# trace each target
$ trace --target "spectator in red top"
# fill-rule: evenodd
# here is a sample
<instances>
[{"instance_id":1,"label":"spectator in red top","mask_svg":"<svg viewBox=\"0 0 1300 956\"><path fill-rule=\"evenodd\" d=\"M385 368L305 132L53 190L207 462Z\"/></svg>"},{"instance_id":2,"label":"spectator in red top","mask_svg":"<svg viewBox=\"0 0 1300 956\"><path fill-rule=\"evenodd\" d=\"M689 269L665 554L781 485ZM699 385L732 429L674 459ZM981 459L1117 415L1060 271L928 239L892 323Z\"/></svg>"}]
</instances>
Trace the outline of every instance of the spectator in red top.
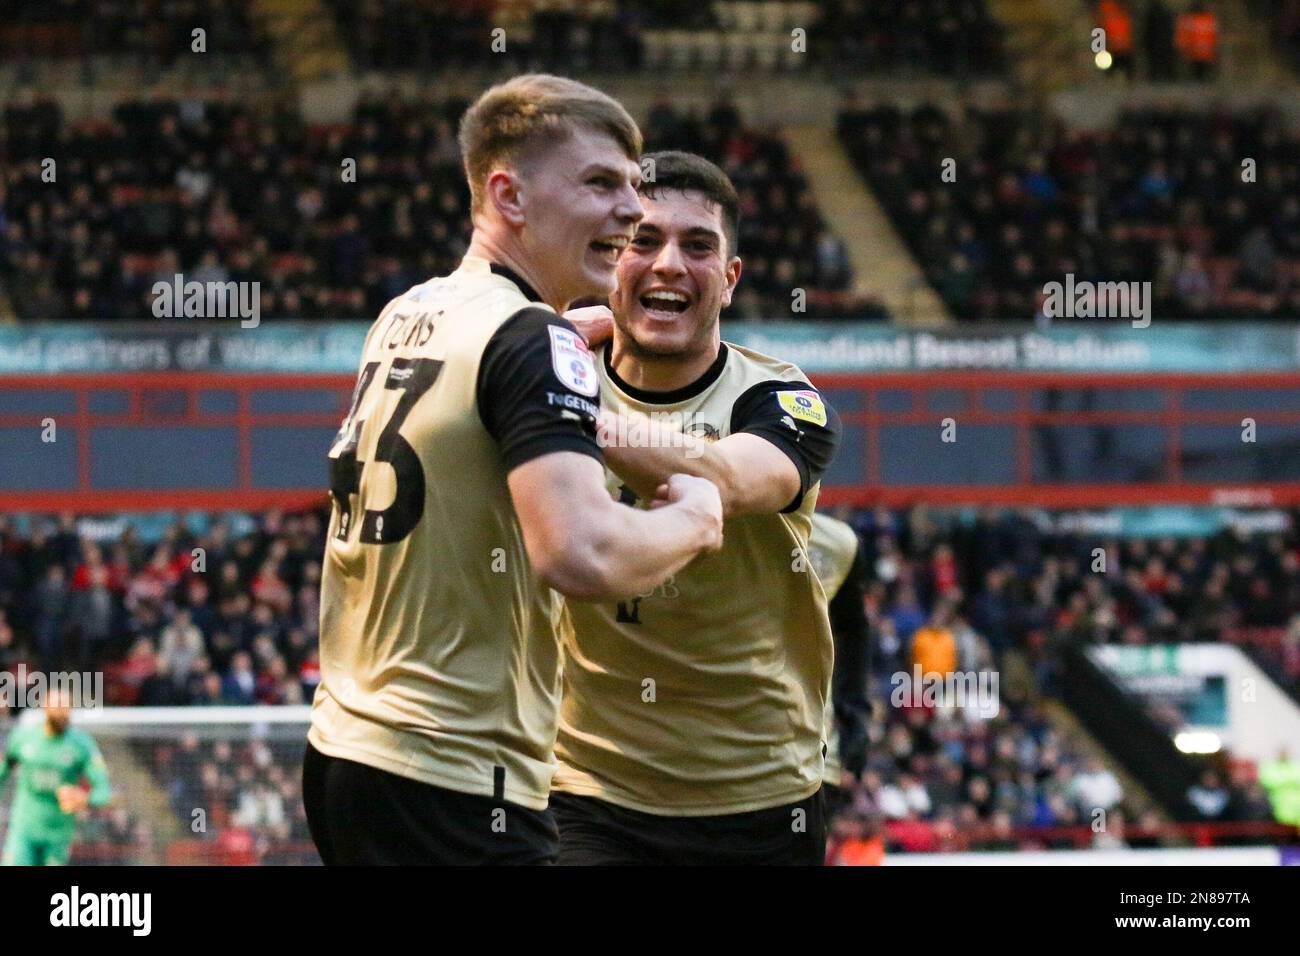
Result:
<instances>
[{"instance_id":1,"label":"spectator in red top","mask_svg":"<svg viewBox=\"0 0 1300 956\"><path fill-rule=\"evenodd\" d=\"M283 658L277 655L271 659L265 671L256 680L256 696L259 703L267 705L279 705L302 702L301 689L289 678L287 666ZM292 684L293 692L288 689ZM296 696L294 700L289 699Z\"/></svg>"},{"instance_id":2,"label":"spectator in red top","mask_svg":"<svg viewBox=\"0 0 1300 956\"><path fill-rule=\"evenodd\" d=\"M1161 557L1152 557L1146 566L1143 576L1143 584L1147 593L1159 596L1167 592L1169 585L1169 577L1165 563Z\"/></svg>"},{"instance_id":3,"label":"spectator in red top","mask_svg":"<svg viewBox=\"0 0 1300 956\"><path fill-rule=\"evenodd\" d=\"M314 648L308 655L299 670L299 677L303 686L304 696L308 698L312 697L321 679L319 657L318 651Z\"/></svg>"},{"instance_id":4,"label":"spectator in red top","mask_svg":"<svg viewBox=\"0 0 1300 956\"><path fill-rule=\"evenodd\" d=\"M276 705L282 703L281 685L275 674L277 667L282 673L284 669L283 659L277 656L271 659L267 667L256 676L254 693L257 703L265 705Z\"/></svg>"},{"instance_id":5,"label":"spectator in red top","mask_svg":"<svg viewBox=\"0 0 1300 956\"><path fill-rule=\"evenodd\" d=\"M217 838L217 857L223 866L252 866L257 864L258 856L255 838L249 830L238 827L227 827L222 829Z\"/></svg>"},{"instance_id":6,"label":"spectator in red top","mask_svg":"<svg viewBox=\"0 0 1300 956\"><path fill-rule=\"evenodd\" d=\"M158 664L153 645L149 639L141 638L133 644L129 655L117 670L118 689L123 703L130 705L135 704L139 699L142 687L158 672Z\"/></svg>"},{"instance_id":7,"label":"spectator in red top","mask_svg":"<svg viewBox=\"0 0 1300 956\"><path fill-rule=\"evenodd\" d=\"M1208 80L1212 77L1217 66L1219 53L1219 28L1216 14L1208 10L1205 4L1197 2L1177 17L1175 45L1181 59L1190 72L1192 77L1200 81Z\"/></svg>"},{"instance_id":8,"label":"spectator in red top","mask_svg":"<svg viewBox=\"0 0 1300 956\"><path fill-rule=\"evenodd\" d=\"M292 595L289 588L279 575L277 564L271 561L264 562L251 584L251 590L254 600L268 605L277 615L287 615L292 605Z\"/></svg>"},{"instance_id":9,"label":"spectator in red top","mask_svg":"<svg viewBox=\"0 0 1300 956\"><path fill-rule=\"evenodd\" d=\"M124 592L129 576L129 569L120 558L124 556L114 555L118 559L111 565L104 562L102 549L97 543L86 541L82 547L83 558L74 571L71 587L74 592L87 590L101 585L117 595ZM102 576L97 573L103 571Z\"/></svg>"},{"instance_id":10,"label":"spectator in red top","mask_svg":"<svg viewBox=\"0 0 1300 956\"><path fill-rule=\"evenodd\" d=\"M156 549L148 565L132 579L126 595L126 607L133 611L144 601L158 606L166 601L179 578L173 563L173 557L170 547L163 545Z\"/></svg>"},{"instance_id":11,"label":"spectator in red top","mask_svg":"<svg viewBox=\"0 0 1300 956\"><path fill-rule=\"evenodd\" d=\"M915 818L891 821L885 826L888 837L902 849L909 852L932 852L936 850L936 838L932 827L927 823Z\"/></svg>"},{"instance_id":12,"label":"spectator in red top","mask_svg":"<svg viewBox=\"0 0 1300 956\"><path fill-rule=\"evenodd\" d=\"M1115 70L1123 70L1131 79L1133 71L1133 20L1132 15L1126 4L1117 0L1101 0L1097 9L1097 18L1099 26L1105 31L1105 50L1111 54Z\"/></svg>"},{"instance_id":13,"label":"spectator in red top","mask_svg":"<svg viewBox=\"0 0 1300 956\"><path fill-rule=\"evenodd\" d=\"M110 570L110 586L119 594L124 594L131 576L131 563L129 549L125 541L112 544L108 566Z\"/></svg>"},{"instance_id":14,"label":"spectator in red top","mask_svg":"<svg viewBox=\"0 0 1300 956\"><path fill-rule=\"evenodd\" d=\"M958 577L957 567L952 548L946 544L941 544L935 549L931 564L934 592L936 598L948 597L957 587Z\"/></svg>"}]
</instances>

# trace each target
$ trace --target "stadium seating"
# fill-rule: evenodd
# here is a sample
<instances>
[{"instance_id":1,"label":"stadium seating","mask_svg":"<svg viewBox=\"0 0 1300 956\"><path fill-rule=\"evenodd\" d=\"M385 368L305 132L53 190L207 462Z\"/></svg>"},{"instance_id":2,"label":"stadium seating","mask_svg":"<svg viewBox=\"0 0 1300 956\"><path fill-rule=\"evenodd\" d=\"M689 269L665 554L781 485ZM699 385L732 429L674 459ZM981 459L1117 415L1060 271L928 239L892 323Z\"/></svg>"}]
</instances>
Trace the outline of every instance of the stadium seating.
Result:
<instances>
[{"instance_id":1,"label":"stadium seating","mask_svg":"<svg viewBox=\"0 0 1300 956\"><path fill-rule=\"evenodd\" d=\"M864 781L840 811L839 832L870 829L888 850L1079 845L1099 782L1106 793L1115 785L1071 743L1041 705L1060 690L1053 650L1064 642L1133 643L1228 639L1273 648L1256 659L1300 696L1300 516L1292 512L1287 532L1223 532L1210 538L1119 540L1051 529L1020 512L986 512L974 517L919 508L907 512L865 511L850 516L862 539L871 578L866 605L873 636L871 748ZM97 542L79 536L72 516L25 526L0 518L0 669L104 666L110 704L298 704L309 701L319 677L314 636L325 513L271 514L207 518L206 530L174 525L156 544L144 544L131 531ZM203 806L212 822L207 832L168 853L238 861L298 858L307 840L296 790L301 741L183 737L138 741L137 754L172 801L179 825L187 826L194 807ZM914 633L924 625L952 644L959 670L1001 672L1001 711L992 721L970 712L890 704L897 677L912 670ZM105 814L92 830L98 854L163 852L133 819ZM1248 771L1222 783L1231 797L1217 821L1268 821L1268 802ZM1135 846L1155 838L1143 806L1128 812ZM1112 556L1114 572L1101 578L1085 573L1093 546ZM187 556L204 547L210 574L193 574ZM952 621L936 622L936 611L954 609Z\"/></svg>"},{"instance_id":2,"label":"stadium seating","mask_svg":"<svg viewBox=\"0 0 1300 956\"><path fill-rule=\"evenodd\" d=\"M684 0L615 0L585 4L515 4L498 7L433 0L418 4L381 0L359 3L331 0L330 4L356 64L363 69L439 71L474 66L546 70L567 73L595 70L621 73L732 70L794 72L814 70L833 78L862 74L888 74L961 76L998 74L1004 70L1000 31L983 0L872 0L825 0L819 3L782 0L717 0L711 4ZM504 29L505 49L492 48L492 30ZM805 30L801 43L796 41L795 29Z\"/></svg>"},{"instance_id":3,"label":"stadium seating","mask_svg":"<svg viewBox=\"0 0 1300 956\"><path fill-rule=\"evenodd\" d=\"M730 174L741 199L740 253L744 261L743 277L734 302L722 317L763 320L769 318L885 318L881 304L852 292L853 274L843 244L830 230L816 207L804 176L783 140L776 134L747 127L733 105L722 99L703 117L676 109L669 98L660 98L652 108L645 125L646 150L683 149L706 156ZM808 292L806 313L791 313L792 291L796 287Z\"/></svg>"},{"instance_id":4,"label":"stadium seating","mask_svg":"<svg viewBox=\"0 0 1300 956\"><path fill-rule=\"evenodd\" d=\"M959 320L1042 320L1043 285L1069 275L1102 281L1151 281L1157 319L1295 318L1300 315L1300 164L1297 137L1276 113L1196 113L1151 109L1125 111L1115 128L1088 134L1026 112L942 111L932 105L905 111L888 107L846 109L839 118L840 138L929 278ZM954 159L955 182L940 179L944 159ZM1249 177L1243 159L1255 161Z\"/></svg>"},{"instance_id":5,"label":"stadium seating","mask_svg":"<svg viewBox=\"0 0 1300 956\"><path fill-rule=\"evenodd\" d=\"M0 4L0 61L6 65L21 65L50 60L102 61L112 66L129 66L156 69L168 66L191 52L194 29L206 30L204 50L228 69L255 70L268 66L270 59L269 44L248 13L248 4L205 0L52 0L40 3L6 0Z\"/></svg>"},{"instance_id":6,"label":"stadium seating","mask_svg":"<svg viewBox=\"0 0 1300 956\"><path fill-rule=\"evenodd\" d=\"M363 98L347 126L309 126L291 112L260 116L252 106L213 101L125 102L116 109L111 123L66 123L54 102L34 97L7 110L4 127L14 163L1 174L0 281L23 319L150 319L150 287L182 271L195 281L260 281L262 316L314 319L371 318L393 297L424 278L452 271L463 254L470 227L455 132L463 101ZM791 289L808 292L807 318L883 314L877 305L848 294L852 279L842 247L826 227L798 170L778 136L746 128L733 109L719 104L703 121L681 115L664 102L647 125L651 147L691 147L719 161L735 176L744 201L746 277L730 316L791 318ZM64 189L52 190L40 180L40 164L51 140L59 141ZM356 182L343 182L342 163L356 160Z\"/></svg>"}]
</instances>

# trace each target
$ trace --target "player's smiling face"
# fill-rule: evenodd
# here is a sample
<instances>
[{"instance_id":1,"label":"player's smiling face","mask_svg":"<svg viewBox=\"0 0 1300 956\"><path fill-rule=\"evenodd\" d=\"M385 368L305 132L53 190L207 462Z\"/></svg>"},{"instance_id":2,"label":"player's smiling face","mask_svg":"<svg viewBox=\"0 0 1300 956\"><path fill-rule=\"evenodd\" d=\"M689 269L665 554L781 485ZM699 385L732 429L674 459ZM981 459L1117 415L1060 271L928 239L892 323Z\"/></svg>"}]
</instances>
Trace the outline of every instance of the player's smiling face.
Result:
<instances>
[{"instance_id":1,"label":"player's smiling face","mask_svg":"<svg viewBox=\"0 0 1300 956\"><path fill-rule=\"evenodd\" d=\"M636 348L652 355L690 357L701 351L715 349L720 310L729 304L741 271L741 260L729 253L722 223L721 207L697 192L665 189L642 195L646 215L618 264L618 287L611 299L617 331Z\"/></svg>"},{"instance_id":2,"label":"player's smiling face","mask_svg":"<svg viewBox=\"0 0 1300 956\"><path fill-rule=\"evenodd\" d=\"M569 137L540 155L522 170L520 196L527 223L523 236L529 258L562 300L608 296L613 289L618 256L630 239L643 211L636 189L641 177L638 164L626 156L613 137L580 127L573 130Z\"/></svg>"}]
</instances>

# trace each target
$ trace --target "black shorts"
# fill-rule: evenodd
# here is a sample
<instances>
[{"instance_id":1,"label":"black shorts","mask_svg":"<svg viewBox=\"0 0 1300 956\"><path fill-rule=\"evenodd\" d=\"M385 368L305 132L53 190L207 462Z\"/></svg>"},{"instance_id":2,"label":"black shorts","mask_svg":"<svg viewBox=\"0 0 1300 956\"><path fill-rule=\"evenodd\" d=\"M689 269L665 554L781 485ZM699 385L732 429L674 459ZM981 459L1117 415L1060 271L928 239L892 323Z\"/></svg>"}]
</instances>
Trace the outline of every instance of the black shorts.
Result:
<instances>
[{"instance_id":1,"label":"black shorts","mask_svg":"<svg viewBox=\"0 0 1300 956\"><path fill-rule=\"evenodd\" d=\"M833 818L842 810L851 804L853 799L853 791L828 783L823 783L822 790L824 797L824 810L828 818Z\"/></svg>"},{"instance_id":2,"label":"black shorts","mask_svg":"<svg viewBox=\"0 0 1300 956\"><path fill-rule=\"evenodd\" d=\"M823 798L820 791L796 803L744 813L697 817L667 817L629 809L592 797L553 792L549 802L560 828L560 865L713 865L736 866L769 865L823 866L826 840Z\"/></svg>"},{"instance_id":3,"label":"black shorts","mask_svg":"<svg viewBox=\"0 0 1300 956\"><path fill-rule=\"evenodd\" d=\"M325 865L410 865L555 864L558 851L558 833L550 810L532 810L508 801L454 791L416 781L349 760L323 755L308 743L303 765L303 798L312 838Z\"/></svg>"}]
</instances>

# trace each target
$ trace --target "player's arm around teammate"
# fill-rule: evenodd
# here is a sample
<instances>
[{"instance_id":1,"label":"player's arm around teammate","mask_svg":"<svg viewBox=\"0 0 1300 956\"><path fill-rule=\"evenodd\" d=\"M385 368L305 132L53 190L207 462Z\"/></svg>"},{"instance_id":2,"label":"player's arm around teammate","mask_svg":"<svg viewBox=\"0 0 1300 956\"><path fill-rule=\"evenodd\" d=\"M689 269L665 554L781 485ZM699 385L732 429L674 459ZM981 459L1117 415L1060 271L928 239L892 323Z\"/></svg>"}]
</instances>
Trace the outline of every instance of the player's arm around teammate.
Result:
<instances>
[{"instance_id":1,"label":"player's arm around teammate","mask_svg":"<svg viewBox=\"0 0 1300 956\"><path fill-rule=\"evenodd\" d=\"M707 479L716 486L720 494L724 516L729 518L752 514L768 514L782 511L801 492L801 477L793 460L768 440L752 433L736 433L713 443L688 434L675 435L655 422L645 423L645 445L620 445L616 437L619 426L614 415L602 412L599 431L610 467L643 497L657 502L664 495L668 477L680 473Z\"/></svg>"},{"instance_id":2,"label":"player's arm around teammate","mask_svg":"<svg viewBox=\"0 0 1300 956\"><path fill-rule=\"evenodd\" d=\"M762 386L736 406L731 434L712 442L652 420L635 422L636 440L626 441L627 424L606 409L600 414L597 434L609 466L644 500L662 499L670 476L681 473L708 479L719 489L725 518L786 511L821 475L813 475L814 465L824 467L832 455L839 429L838 416L805 382L767 382L786 393L766 403ZM700 217L708 202L688 191L670 190L657 194L655 219L644 222L619 260L620 284L611 303L620 311L620 332L611 343L615 367L623 356L645 354L631 367L645 375L666 371L670 376L693 363L703 375L721 347L718 325L719 311L729 303L742 271L742 260L734 253L735 235L720 213ZM573 316L598 334L606 330L599 313L607 312L612 335L613 311L595 308L580 310ZM686 300L682 314L662 311L671 299ZM657 386L655 382L631 382L635 385ZM806 410L794 402L812 402Z\"/></svg>"},{"instance_id":3,"label":"player's arm around teammate","mask_svg":"<svg viewBox=\"0 0 1300 956\"><path fill-rule=\"evenodd\" d=\"M585 600L607 600L658 584L703 552L716 551L721 545L722 525L718 490L684 468L676 478L665 472L657 483L659 503L674 506L655 518L615 506L605 491L602 464L586 454L563 451L535 458L511 469L508 481L529 557L543 582L568 597ZM468 253L510 266L535 284L538 294L559 313L564 311L573 298L599 291L601 281L610 281L616 256L603 249L601 237L626 240L643 213L638 196L639 166L604 140L579 131L568 146L571 155L551 164L558 176L535 175L532 185L502 167L486 175L483 188L486 219L499 227L476 229ZM596 239L581 254L585 283L558 281L564 270L547 268L546 256L530 248L529 235L572 232L589 210L606 220L595 229Z\"/></svg>"},{"instance_id":4,"label":"player's arm around teammate","mask_svg":"<svg viewBox=\"0 0 1300 956\"><path fill-rule=\"evenodd\" d=\"M666 493L669 476L683 474L706 478L718 488L725 517L779 512L800 492L802 477L794 461L769 441L752 433L736 433L714 442L664 428L654 420L637 424L644 438L634 446L619 442L623 425L614 414L603 410L599 416L597 433L610 468L626 480L634 491L647 500L657 501ZM613 336L613 313L607 306L589 306L565 314L592 345L602 344ZM732 288L739 276L740 260L736 258L726 266L727 280Z\"/></svg>"},{"instance_id":5,"label":"player's arm around teammate","mask_svg":"<svg viewBox=\"0 0 1300 956\"><path fill-rule=\"evenodd\" d=\"M616 600L629 593L654 587L689 563L698 553L718 550L722 543L722 505L717 488L708 481L686 474L673 474L662 486L656 504L675 506L655 516L616 504L605 491L603 468L593 459L572 452L540 457L510 473L509 482L529 556L543 582L571 598L590 601Z\"/></svg>"}]
</instances>

